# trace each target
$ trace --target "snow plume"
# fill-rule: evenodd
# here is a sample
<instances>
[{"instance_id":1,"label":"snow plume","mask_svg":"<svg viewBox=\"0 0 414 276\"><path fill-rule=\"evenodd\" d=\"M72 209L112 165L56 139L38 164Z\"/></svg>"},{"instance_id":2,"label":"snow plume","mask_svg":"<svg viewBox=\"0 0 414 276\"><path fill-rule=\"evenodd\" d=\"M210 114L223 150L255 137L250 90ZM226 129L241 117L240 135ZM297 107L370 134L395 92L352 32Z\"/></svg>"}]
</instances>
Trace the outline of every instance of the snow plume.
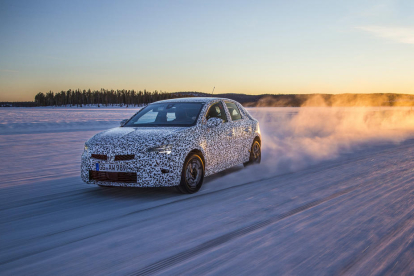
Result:
<instances>
[{"instance_id":1,"label":"snow plume","mask_svg":"<svg viewBox=\"0 0 414 276\"><path fill-rule=\"evenodd\" d=\"M289 113L278 116L278 109L267 108L261 112L257 109L250 110L260 122L263 136L263 159L279 164L283 163L288 169L293 170L301 168L310 163L336 158L339 154L355 150L364 145L368 145L379 142L389 142L398 143L414 135L414 111L408 107L360 107L357 101L355 107L342 107L346 99L342 98L340 102L329 103L331 107L327 107L323 99L316 95L303 104L301 108L294 109ZM345 103L349 106L351 102Z\"/></svg>"}]
</instances>

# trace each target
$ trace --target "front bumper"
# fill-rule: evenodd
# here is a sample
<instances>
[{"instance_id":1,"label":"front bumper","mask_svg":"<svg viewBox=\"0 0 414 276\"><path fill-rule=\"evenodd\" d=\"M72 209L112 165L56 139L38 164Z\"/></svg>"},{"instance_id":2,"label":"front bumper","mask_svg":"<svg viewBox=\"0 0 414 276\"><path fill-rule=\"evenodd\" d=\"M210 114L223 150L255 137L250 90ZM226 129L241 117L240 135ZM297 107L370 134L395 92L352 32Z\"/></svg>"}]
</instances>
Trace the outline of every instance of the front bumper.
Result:
<instances>
[{"instance_id":1,"label":"front bumper","mask_svg":"<svg viewBox=\"0 0 414 276\"><path fill-rule=\"evenodd\" d=\"M144 155L136 156L135 159L126 161L114 161L114 158L108 155L108 160L106 161L91 158L90 153L85 151L82 156L81 163L81 178L85 183L106 186L140 187L166 187L179 185L181 178L181 172L183 163L179 157L172 154L152 153L148 153ZM96 163L99 163L102 168L102 164L107 165L121 164L126 167L125 172L115 173L117 172L108 172L96 171Z\"/></svg>"}]
</instances>

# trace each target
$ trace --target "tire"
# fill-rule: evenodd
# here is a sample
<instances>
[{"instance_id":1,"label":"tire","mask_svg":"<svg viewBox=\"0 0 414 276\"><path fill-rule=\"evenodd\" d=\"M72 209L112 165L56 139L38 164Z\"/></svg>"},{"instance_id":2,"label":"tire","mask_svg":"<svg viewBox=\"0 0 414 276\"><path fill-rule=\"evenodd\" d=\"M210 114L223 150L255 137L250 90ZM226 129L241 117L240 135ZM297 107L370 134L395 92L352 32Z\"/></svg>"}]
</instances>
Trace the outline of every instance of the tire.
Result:
<instances>
[{"instance_id":1,"label":"tire","mask_svg":"<svg viewBox=\"0 0 414 276\"><path fill-rule=\"evenodd\" d=\"M197 192L201 187L203 182L204 176L204 163L202 159L199 154L195 153L191 153L186 159L184 163L181 175L181 181L177 189L180 192L186 194L191 194Z\"/></svg>"},{"instance_id":2,"label":"tire","mask_svg":"<svg viewBox=\"0 0 414 276\"><path fill-rule=\"evenodd\" d=\"M261 160L261 145L258 139L255 139L252 144L250 152L250 158L248 162L244 163L244 165L245 167L253 164L260 164Z\"/></svg>"}]
</instances>

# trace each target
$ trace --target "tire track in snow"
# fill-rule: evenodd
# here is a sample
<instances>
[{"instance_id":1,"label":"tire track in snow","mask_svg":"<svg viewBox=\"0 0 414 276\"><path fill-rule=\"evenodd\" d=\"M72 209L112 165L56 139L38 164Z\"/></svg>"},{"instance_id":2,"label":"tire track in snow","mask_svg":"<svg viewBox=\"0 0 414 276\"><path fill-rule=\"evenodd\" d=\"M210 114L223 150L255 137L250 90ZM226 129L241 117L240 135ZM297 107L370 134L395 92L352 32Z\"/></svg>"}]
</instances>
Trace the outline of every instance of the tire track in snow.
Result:
<instances>
[{"instance_id":1,"label":"tire track in snow","mask_svg":"<svg viewBox=\"0 0 414 276\"><path fill-rule=\"evenodd\" d=\"M351 192L358 188L361 185L357 185L343 190L321 199L313 201L269 219L263 220L223 235L192 248L159 261L141 269L131 274L132 275L149 275L158 272L182 262L212 248L219 246L232 240L243 236L260 229L307 210Z\"/></svg>"},{"instance_id":2,"label":"tire track in snow","mask_svg":"<svg viewBox=\"0 0 414 276\"><path fill-rule=\"evenodd\" d=\"M246 227L223 235L214 240L208 241L196 247L177 254L148 266L128 275L148 275L156 273L185 261L186 259L190 259L195 255L200 254L207 250L220 245L226 242L245 235L277 222L286 218L304 211L338 197L349 193L359 188L366 188L371 185L376 183L376 181L372 181L368 186L366 183L358 184L319 200L313 201L309 203L277 216L273 218L262 221ZM382 194L386 194L391 191L395 191L395 187L390 187L380 193ZM409 184L411 180L406 181L401 183L404 185L399 189L402 189L407 184ZM339 202L346 201L350 199L341 198ZM382 197L379 193L376 197ZM323 208L331 208L329 205ZM155 265L162 266L159 268ZM384 240L388 239L384 236ZM410 213L413 215L414 211ZM339 272L335 275L341 274ZM231 236L235 233L234 237ZM353 195L354 197L359 195ZM208 245L212 244L212 246Z\"/></svg>"},{"instance_id":3,"label":"tire track in snow","mask_svg":"<svg viewBox=\"0 0 414 276\"><path fill-rule=\"evenodd\" d=\"M402 218L399 223L395 225L389 230L387 234L386 234L377 241L370 244L363 250L354 256L353 256L352 260L347 263L338 273L338 275L344 275L355 266L360 263L368 256L372 253L376 252L377 248L385 242L389 240L394 236L401 232L409 226L414 220L414 211L411 211ZM383 271L388 271L393 267L388 267ZM410 244L407 248L410 249L414 244ZM395 259L398 260L398 258Z\"/></svg>"}]
</instances>

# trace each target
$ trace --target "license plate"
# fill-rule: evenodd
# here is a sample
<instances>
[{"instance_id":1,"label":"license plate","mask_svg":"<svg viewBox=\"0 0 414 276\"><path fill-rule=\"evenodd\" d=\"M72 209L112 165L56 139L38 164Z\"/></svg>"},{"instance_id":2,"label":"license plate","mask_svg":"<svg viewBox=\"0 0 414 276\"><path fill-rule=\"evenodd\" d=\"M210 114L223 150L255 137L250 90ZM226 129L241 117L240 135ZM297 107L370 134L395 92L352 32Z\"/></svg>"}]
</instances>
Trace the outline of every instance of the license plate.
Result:
<instances>
[{"instance_id":1,"label":"license plate","mask_svg":"<svg viewBox=\"0 0 414 276\"><path fill-rule=\"evenodd\" d=\"M122 164L104 164L96 163L96 171L116 172L124 172L128 171L128 167L126 165Z\"/></svg>"}]
</instances>

